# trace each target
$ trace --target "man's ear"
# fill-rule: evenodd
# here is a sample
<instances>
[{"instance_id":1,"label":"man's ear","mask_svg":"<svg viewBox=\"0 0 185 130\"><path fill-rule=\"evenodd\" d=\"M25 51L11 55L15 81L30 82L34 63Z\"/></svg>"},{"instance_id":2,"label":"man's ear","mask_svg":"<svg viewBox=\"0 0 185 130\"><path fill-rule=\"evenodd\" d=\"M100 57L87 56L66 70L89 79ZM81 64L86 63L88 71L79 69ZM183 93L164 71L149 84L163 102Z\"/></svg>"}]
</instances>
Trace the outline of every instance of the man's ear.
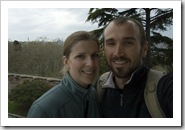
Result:
<instances>
[{"instance_id":1,"label":"man's ear","mask_svg":"<svg viewBox=\"0 0 185 130\"><path fill-rule=\"evenodd\" d=\"M142 47L142 56L144 59L147 55L148 50L149 46L148 42L145 42Z\"/></svg>"}]
</instances>

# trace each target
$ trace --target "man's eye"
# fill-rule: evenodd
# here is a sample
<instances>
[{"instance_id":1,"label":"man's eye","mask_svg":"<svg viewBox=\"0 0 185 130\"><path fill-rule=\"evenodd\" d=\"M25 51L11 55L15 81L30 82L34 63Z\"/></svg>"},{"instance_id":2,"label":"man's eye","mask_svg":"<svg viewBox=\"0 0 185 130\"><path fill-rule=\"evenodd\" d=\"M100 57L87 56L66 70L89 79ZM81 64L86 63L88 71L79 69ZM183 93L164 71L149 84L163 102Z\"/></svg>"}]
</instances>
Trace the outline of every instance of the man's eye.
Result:
<instances>
[{"instance_id":1,"label":"man's eye","mask_svg":"<svg viewBox=\"0 0 185 130\"><path fill-rule=\"evenodd\" d=\"M108 46L112 46L116 43L112 42L107 42L106 45Z\"/></svg>"},{"instance_id":2,"label":"man's eye","mask_svg":"<svg viewBox=\"0 0 185 130\"><path fill-rule=\"evenodd\" d=\"M125 44L133 44L133 42L131 41L125 41Z\"/></svg>"}]
</instances>

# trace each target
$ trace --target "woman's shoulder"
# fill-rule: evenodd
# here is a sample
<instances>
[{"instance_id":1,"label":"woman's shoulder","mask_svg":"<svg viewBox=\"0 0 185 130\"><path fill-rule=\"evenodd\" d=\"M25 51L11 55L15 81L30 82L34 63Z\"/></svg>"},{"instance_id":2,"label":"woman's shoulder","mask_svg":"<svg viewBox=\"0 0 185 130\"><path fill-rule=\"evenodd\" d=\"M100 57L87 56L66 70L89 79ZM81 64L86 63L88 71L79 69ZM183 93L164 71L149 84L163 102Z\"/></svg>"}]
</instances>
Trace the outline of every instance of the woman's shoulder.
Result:
<instances>
[{"instance_id":1,"label":"woman's shoulder","mask_svg":"<svg viewBox=\"0 0 185 130\"><path fill-rule=\"evenodd\" d=\"M66 96L65 92L63 90L62 84L60 83L58 84L49 90L41 96L35 101L35 103L40 105L41 106L49 107L50 105L50 107L55 106L60 102L61 103L66 100L65 96Z\"/></svg>"}]
</instances>

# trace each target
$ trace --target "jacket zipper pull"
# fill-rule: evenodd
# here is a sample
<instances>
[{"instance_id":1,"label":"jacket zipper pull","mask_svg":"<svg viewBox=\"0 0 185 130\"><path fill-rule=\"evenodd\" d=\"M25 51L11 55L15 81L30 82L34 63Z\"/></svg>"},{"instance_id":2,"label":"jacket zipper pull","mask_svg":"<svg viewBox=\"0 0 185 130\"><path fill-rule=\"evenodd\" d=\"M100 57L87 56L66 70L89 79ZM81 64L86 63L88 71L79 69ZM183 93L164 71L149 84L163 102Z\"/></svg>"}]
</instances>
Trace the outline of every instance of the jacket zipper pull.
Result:
<instances>
[{"instance_id":1,"label":"jacket zipper pull","mask_svg":"<svg viewBox=\"0 0 185 130\"><path fill-rule=\"evenodd\" d=\"M120 94L120 105L122 108L123 104L123 94Z\"/></svg>"}]
</instances>

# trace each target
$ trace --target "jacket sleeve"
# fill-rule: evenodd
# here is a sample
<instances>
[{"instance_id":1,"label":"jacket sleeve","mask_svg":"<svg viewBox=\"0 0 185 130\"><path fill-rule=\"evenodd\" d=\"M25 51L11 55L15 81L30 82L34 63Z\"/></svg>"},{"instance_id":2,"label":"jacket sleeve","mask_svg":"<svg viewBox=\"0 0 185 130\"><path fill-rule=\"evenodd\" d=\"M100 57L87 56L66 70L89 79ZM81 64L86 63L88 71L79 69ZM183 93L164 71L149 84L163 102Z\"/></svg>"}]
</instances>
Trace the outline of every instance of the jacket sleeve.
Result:
<instances>
[{"instance_id":1,"label":"jacket sleeve","mask_svg":"<svg viewBox=\"0 0 185 130\"><path fill-rule=\"evenodd\" d=\"M34 103L30 108L27 115L27 118L48 118L49 117L47 113L42 109L43 108L39 106L39 104Z\"/></svg>"},{"instance_id":2,"label":"jacket sleeve","mask_svg":"<svg viewBox=\"0 0 185 130\"><path fill-rule=\"evenodd\" d=\"M157 94L159 102L167 118L173 118L173 74L170 74L163 76L160 80L158 84L157 90Z\"/></svg>"}]
</instances>

